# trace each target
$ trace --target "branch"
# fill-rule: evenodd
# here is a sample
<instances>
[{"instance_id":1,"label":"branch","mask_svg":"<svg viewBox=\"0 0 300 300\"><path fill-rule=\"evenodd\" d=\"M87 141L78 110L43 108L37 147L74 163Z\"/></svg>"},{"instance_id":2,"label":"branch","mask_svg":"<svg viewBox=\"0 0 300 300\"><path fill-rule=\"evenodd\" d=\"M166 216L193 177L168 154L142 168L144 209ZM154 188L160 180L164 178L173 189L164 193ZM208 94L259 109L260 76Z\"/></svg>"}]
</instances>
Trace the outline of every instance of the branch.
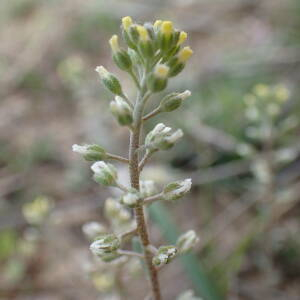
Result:
<instances>
[{"instance_id":1,"label":"branch","mask_svg":"<svg viewBox=\"0 0 300 300\"><path fill-rule=\"evenodd\" d=\"M139 164L139 171L140 173L143 169L145 165L154 152L156 152L159 150L153 150L151 151L147 150L144 156L141 160Z\"/></svg>"},{"instance_id":2,"label":"branch","mask_svg":"<svg viewBox=\"0 0 300 300\"><path fill-rule=\"evenodd\" d=\"M159 105L157 108L156 108L151 112L145 115L142 119L143 122L155 116L161 112L160 109Z\"/></svg>"},{"instance_id":3,"label":"branch","mask_svg":"<svg viewBox=\"0 0 300 300\"><path fill-rule=\"evenodd\" d=\"M141 254L133 251L122 250L118 250L117 253L123 255L129 256L133 256L138 257L144 259L144 255Z\"/></svg>"},{"instance_id":4,"label":"branch","mask_svg":"<svg viewBox=\"0 0 300 300\"><path fill-rule=\"evenodd\" d=\"M161 200L162 196L163 198L163 194L161 191L161 193L148 197L143 200L143 205L149 205L159 200Z\"/></svg>"},{"instance_id":5,"label":"branch","mask_svg":"<svg viewBox=\"0 0 300 300\"><path fill-rule=\"evenodd\" d=\"M118 182L116 182L115 185L115 187L119 188L121 190L126 193L128 192L128 190L125 186Z\"/></svg>"},{"instance_id":6,"label":"branch","mask_svg":"<svg viewBox=\"0 0 300 300\"><path fill-rule=\"evenodd\" d=\"M117 160L118 161L123 163L127 163L127 164L129 163L129 159L125 158L121 156L116 155L108 153L107 154L109 159Z\"/></svg>"}]
</instances>

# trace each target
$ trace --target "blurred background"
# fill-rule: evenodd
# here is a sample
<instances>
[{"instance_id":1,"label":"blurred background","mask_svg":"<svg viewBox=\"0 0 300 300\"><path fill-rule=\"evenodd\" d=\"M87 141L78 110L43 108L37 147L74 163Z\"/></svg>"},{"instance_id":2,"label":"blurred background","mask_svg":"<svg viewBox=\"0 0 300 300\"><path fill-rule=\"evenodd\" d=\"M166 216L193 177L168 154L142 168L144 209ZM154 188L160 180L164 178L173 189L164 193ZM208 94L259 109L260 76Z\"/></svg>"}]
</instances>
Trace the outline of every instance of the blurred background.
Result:
<instances>
[{"instance_id":1,"label":"blurred background","mask_svg":"<svg viewBox=\"0 0 300 300\"><path fill-rule=\"evenodd\" d=\"M110 267L94 264L88 247L89 242L82 232L82 225L90 220L109 225L103 213L103 201L115 191L99 186L92 180L89 165L70 150L73 143L98 143L112 153L127 156L128 131L119 127L108 111L108 104L113 96L102 88L94 68L101 64L116 73L126 87L128 94L132 95L134 87L124 72L118 71L111 59L108 39L119 30L121 17L129 15L139 22L169 19L179 28L189 33L188 44L194 49L194 54L184 71L169 83L168 91L191 89L192 95L177 112L158 116L145 125L148 132L158 121L184 129L185 137L172 151L155 155L142 175L157 181L159 186L176 179L192 177L193 191L178 203L153 205L149 212L152 240L155 245L172 243L180 233L194 228L200 236L200 242L193 253L178 259L162 270L161 278L165 299L175 299L182 290L191 289L205 300L230 299L300 299L300 293L300 184L299 96L300 64L300 2L296 0L166 0L162 1L40 0L1 0L0 9L0 283L0 299L74 300L79 299L119 299L115 292L116 280ZM128 291L124 299L144 299L148 287L139 266L132 263L123 278ZM123 165L117 166L125 183L127 171ZM159 100L158 96L151 101L154 108Z\"/></svg>"}]
</instances>

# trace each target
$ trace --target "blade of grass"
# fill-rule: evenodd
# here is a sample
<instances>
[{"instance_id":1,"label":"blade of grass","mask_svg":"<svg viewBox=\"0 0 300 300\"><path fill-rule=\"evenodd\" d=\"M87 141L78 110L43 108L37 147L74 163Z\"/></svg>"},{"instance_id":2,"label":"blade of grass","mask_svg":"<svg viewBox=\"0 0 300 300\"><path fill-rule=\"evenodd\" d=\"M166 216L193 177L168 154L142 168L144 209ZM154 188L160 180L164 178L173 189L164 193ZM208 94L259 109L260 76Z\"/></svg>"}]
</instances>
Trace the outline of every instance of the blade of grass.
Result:
<instances>
[{"instance_id":1,"label":"blade of grass","mask_svg":"<svg viewBox=\"0 0 300 300\"><path fill-rule=\"evenodd\" d=\"M192 254L180 256L183 265L198 294L199 294L206 300L218 300L225 299L219 293L215 284L211 281L196 255ZM156 203L149 207L150 216L156 224L160 227L161 231L165 238L169 243L175 243L179 234L176 226L172 219L172 217L162 203Z\"/></svg>"}]
</instances>

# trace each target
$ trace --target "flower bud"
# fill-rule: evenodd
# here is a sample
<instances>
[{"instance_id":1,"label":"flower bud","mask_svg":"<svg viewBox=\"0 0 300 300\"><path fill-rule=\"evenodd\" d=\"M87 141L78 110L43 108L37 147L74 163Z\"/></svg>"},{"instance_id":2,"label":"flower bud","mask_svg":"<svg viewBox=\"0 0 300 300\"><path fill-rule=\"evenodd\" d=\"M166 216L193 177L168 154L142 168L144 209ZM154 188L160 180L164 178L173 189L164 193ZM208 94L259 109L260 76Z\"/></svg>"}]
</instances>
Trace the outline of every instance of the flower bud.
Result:
<instances>
[{"instance_id":1,"label":"flower bud","mask_svg":"<svg viewBox=\"0 0 300 300\"><path fill-rule=\"evenodd\" d=\"M118 38L118 36L117 35L113 35L111 39L109 41L113 54L113 59L116 64L121 70L128 71L131 69L132 65L132 63L130 57L127 52L119 47Z\"/></svg>"},{"instance_id":2,"label":"flower bud","mask_svg":"<svg viewBox=\"0 0 300 300\"><path fill-rule=\"evenodd\" d=\"M174 32L173 23L170 21L163 21L160 26L160 30L158 36L159 46L163 52L168 51L172 46L174 36Z\"/></svg>"},{"instance_id":3,"label":"flower bud","mask_svg":"<svg viewBox=\"0 0 300 300\"><path fill-rule=\"evenodd\" d=\"M154 23L153 27L156 32L159 30L162 24L162 20L156 20Z\"/></svg>"},{"instance_id":4,"label":"flower bud","mask_svg":"<svg viewBox=\"0 0 300 300\"><path fill-rule=\"evenodd\" d=\"M122 20L122 25L124 30L127 31L128 31L130 27L133 23L132 18L129 16L125 16L127 17L123 17Z\"/></svg>"},{"instance_id":5,"label":"flower bud","mask_svg":"<svg viewBox=\"0 0 300 300\"><path fill-rule=\"evenodd\" d=\"M158 254L153 257L152 261L153 265L158 266L164 265L169 263L176 255L177 251L176 247L172 245L168 246L161 246L158 250Z\"/></svg>"},{"instance_id":6,"label":"flower bud","mask_svg":"<svg viewBox=\"0 0 300 300\"><path fill-rule=\"evenodd\" d=\"M180 73L183 69L185 66L185 64L190 57L193 53L193 52L190 47L185 47L179 51L178 54L169 61L168 65L170 68L169 77L173 77Z\"/></svg>"},{"instance_id":7,"label":"flower bud","mask_svg":"<svg viewBox=\"0 0 300 300\"><path fill-rule=\"evenodd\" d=\"M138 34L136 29L135 27L137 26L133 25L132 17L127 16L127 17L122 18L122 34L124 39L128 46L129 47L136 50L137 49L136 44L136 43L138 40Z\"/></svg>"},{"instance_id":8,"label":"flower bud","mask_svg":"<svg viewBox=\"0 0 300 300\"><path fill-rule=\"evenodd\" d=\"M132 110L126 101L122 100L124 99L119 96L116 96L114 102L113 100L110 104L110 108L111 112L117 119L119 123L119 124L124 126L129 125L133 122L132 111Z\"/></svg>"},{"instance_id":9,"label":"flower bud","mask_svg":"<svg viewBox=\"0 0 300 300\"><path fill-rule=\"evenodd\" d=\"M168 95L163 98L160 104L160 111L163 112L170 112L175 110L179 107L181 106L183 100L190 96L191 94L191 92L187 90L185 92L181 93L172 93Z\"/></svg>"},{"instance_id":10,"label":"flower bud","mask_svg":"<svg viewBox=\"0 0 300 300\"><path fill-rule=\"evenodd\" d=\"M183 254L189 252L199 241L199 239L196 234L194 230L190 230L185 233L179 236L178 240L177 238L176 246L179 252L179 253Z\"/></svg>"},{"instance_id":11,"label":"flower bud","mask_svg":"<svg viewBox=\"0 0 300 300\"><path fill-rule=\"evenodd\" d=\"M87 222L89 223L85 223L82 227L82 230L84 234L85 234L88 239L92 240L96 238L98 236L106 232L106 228L101 224L97 222Z\"/></svg>"},{"instance_id":12,"label":"flower bud","mask_svg":"<svg viewBox=\"0 0 300 300\"><path fill-rule=\"evenodd\" d=\"M136 207L138 203L141 198L141 196L137 190L133 189L132 188L129 192L124 194L121 198L121 202L122 204L127 206L131 208L132 208Z\"/></svg>"},{"instance_id":13,"label":"flower bud","mask_svg":"<svg viewBox=\"0 0 300 300\"><path fill-rule=\"evenodd\" d=\"M185 42L187 38L187 33L183 31L181 31L179 35L179 40L178 38L177 46L179 46Z\"/></svg>"},{"instance_id":14,"label":"flower bud","mask_svg":"<svg viewBox=\"0 0 300 300\"><path fill-rule=\"evenodd\" d=\"M90 245L90 249L94 255L101 256L105 254L114 252L116 250L120 247L120 241L116 235L114 234L105 234L99 237Z\"/></svg>"},{"instance_id":15,"label":"flower bud","mask_svg":"<svg viewBox=\"0 0 300 300\"><path fill-rule=\"evenodd\" d=\"M154 51L151 39L148 31L144 26L138 25L137 24L136 28L139 35L139 42L138 44L139 50L144 57L150 58L154 55Z\"/></svg>"},{"instance_id":16,"label":"flower bud","mask_svg":"<svg viewBox=\"0 0 300 300\"><path fill-rule=\"evenodd\" d=\"M106 159L107 157L106 151L101 147L97 145L84 145L82 146L75 144L72 147L72 151L80 154L83 155L84 159L88 161L97 161Z\"/></svg>"},{"instance_id":17,"label":"flower bud","mask_svg":"<svg viewBox=\"0 0 300 300\"><path fill-rule=\"evenodd\" d=\"M176 181L171 183L166 186L165 187L163 191L163 198L166 200L174 200L178 199L182 197L190 191L192 183L191 179L186 179L182 181Z\"/></svg>"},{"instance_id":18,"label":"flower bud","mask_svg":"<svg viewBox=\"0 0 300 300\"><path fill-rule=\"evenodd\" d=\"M117 177L117 171L115 167L111 164L110 163L106 163L103 161L96 161L91 167L92 171L94 172L94 176L93 177L95 181L101 184L108 186L115 185L115 184Z\"/></svg>"},{"instance_id":19,"label":"flower bud","mask_svg":"<svg viewBox=\"0 0 300 300\"><path fill-rule=\"evenodd\" d=\"M172 133L170 127L166 127L164 124L160 123L155 126L155 127L152 131L147 134L145 141L145 145L150 151L157 150L166 150L172 147L183 135L183 133L181 129L179 129Z\"/></svg>"},{"instance_id":20,"label":"flower bud","mask_svg":"<svg viewBox=\"0 0 300 300\"><path fill-rule=\"evenodd\" d=\"M154 181L150 180L141 180L140 183L140 192L142 197L144 198L152 196L156 194L157 192L157 187L155 185Z\"/></svg>"},{"instance_id":21,"label":"flower bud","mask_svg":"<svg viewBox=\"0 0 300 300\"><path fill-rule=\"evenodd\" d=\"M147 80L147 85L150 91L155 92L159 92L165 89L167 85L168 79L169 67L163 64L157 64L154 69L154 72L150 74Z\"/></svg>"},{"instance_id":22,"label":"flower bud","mask_svg":"<svg viewBox=\"0 0 300 300\"><path fill-rule=\"evenodd\" d=\"M101 79L104 86L114 94L121 96L123 95L123 93L121 85L119 81L113 74L109 72L102 66L98 66L95 70L99 73Z\"/></svg>"}]
</instances>

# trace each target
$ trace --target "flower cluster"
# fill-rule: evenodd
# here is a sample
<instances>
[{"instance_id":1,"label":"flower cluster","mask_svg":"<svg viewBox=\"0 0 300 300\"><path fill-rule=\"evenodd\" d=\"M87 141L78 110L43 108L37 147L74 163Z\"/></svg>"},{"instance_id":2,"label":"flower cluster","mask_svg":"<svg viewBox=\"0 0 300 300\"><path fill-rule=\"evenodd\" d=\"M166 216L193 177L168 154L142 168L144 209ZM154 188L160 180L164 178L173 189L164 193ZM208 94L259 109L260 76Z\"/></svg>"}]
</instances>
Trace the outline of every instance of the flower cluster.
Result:
<instances>
[{"instance_id":1,"label":"flower cluster","mask_svg":"<svg viewBox=\"0 0 300 300\"><path fill-rule=\"evenodd\" d=\"M112 93L114 98L110 103L110 111L120 125L127 127L130 132L130 148L128 159L108 152L100 146L95 144L73 145L73 151L82 155L85 160L93 162L91 168L94 180L101 185L114 187L120 189L122 193L119 198L109 198L105 201L104 208L105 215L109 221L111 229L96 222L89 222L83 226L83 231L89 240L94 240L89 248L96 257L107 263L117 263L120 259L135 256L144 259L151 276L152 287L157 286L157 273L159 268L169 263L179 254L183 254L189 251L198 241L196 233L191 230L179 237L176 245L161 246L157 248L149 242L143 206L150 205L156 201L172 201L183 197L191 190L191 179L173 182L167 185L159 192L158 188L154 182L149 180L140 181L140 174L149 158L156 152L161 150L165 151L170 149L184 136L181 129L174 130L160 122L146 136L142 144L141 136L142 123L160 113L172 112L180 107L186 98L191 96L191 91L173 92L164 96L153 111L145 112L148 101L150 97L166 89L170 79L180 73L193 53L190 47L183 45L187 38L187 34L175 28L172 22L159 20L153 23L137 24L129 17L123 17L121 26L122 32L123 44L120 40L118 35L113 35L109 41L113 60L119 69L128 73L137 88L137 96L135 102L128 98L122 85L117 77L101 65L96 68L104 87ZM119 183L117 168L107 160L113 160L128 164L131 181L130 187ZM126 250L128 240L137 235L140 239L143 253ZM153 288L154 299L160 299L159 290ZM103 274L97 277L97 284L103 285ZM114 280L109 280L109 287ZM136 211L133 215L131 210ZM122 266L127 262L123 261Z\"/></svg>"}]
</instances>

